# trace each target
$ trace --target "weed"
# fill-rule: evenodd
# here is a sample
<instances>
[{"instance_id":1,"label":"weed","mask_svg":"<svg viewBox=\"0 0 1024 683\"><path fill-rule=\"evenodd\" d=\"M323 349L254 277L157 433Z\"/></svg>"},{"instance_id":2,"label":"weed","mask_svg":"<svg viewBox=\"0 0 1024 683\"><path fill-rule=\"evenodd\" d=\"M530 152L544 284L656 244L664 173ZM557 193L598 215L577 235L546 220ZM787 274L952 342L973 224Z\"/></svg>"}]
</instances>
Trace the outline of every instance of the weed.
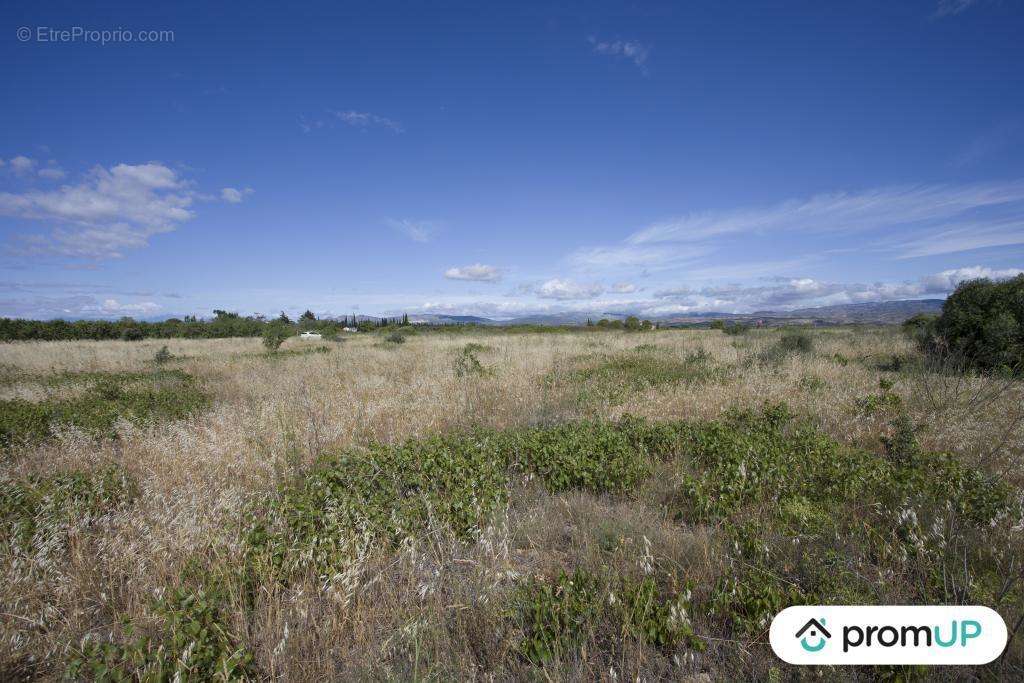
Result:
<instances>
[{"instance_id":1,"label":"weed","mask_svg":"<svg viewBox=\"0 0 1024 683\"><path fill-rule=\"evenodd\" d=\"M491 370L482 365L475 354L485 348L483 345L471 343L464 346L456 355L453 365L454 371L457 377L476 376L486 377L493 374Z\"/></svg>"},{"instance_id":2,"label":"weed","mask_svg":"<svg viewBox=\"0 0 1024 683\"><path fill-rule=\"evenodd\" d=\"M545 379L549 386L567 386L576 388L575 397L578 404L585 405L621 402L627 395L655 387L681 382L697 384L724 380L725 370L716 367L710 354L702 348L681 359L658 347L645 344L637 347L631 351L609 356L601 356L595 361L588 358L578 359L579 367L562 375L551 374Z\"/></svg>"},{"instance_id":3,"label":"weed","mask_svg":"<svg viewBox=\"0 0 1024 683\"><path fill-rule=\"evenodd\" d=\"M180 370L161 370L150 373L92 374L71 378L83 380L89 387L82 395L72 398L50 400L36 403L20 399L0 401L0 446L10 446L17 443L41 441L49 436L53 425L70 424L96 436L111 436L114 424L120 418L135 422L160 421L182 419L206 407L208 399L191 376ZM67 376L57 376L52 381L68 381Z\"/></svg>"},{"instance_id":4,"label":"weed","mask_svg":"<svg viewBox=\"0 0 1024 683\"><path fill-rule=\"evenodd\" d=\"M688 615L689 591L673 594L660 590L651 575L638 579L626 577L604 577L583 569L577 569L571 574L562 572L552 581L533 579L522 586L516 597L516 610L525 635L519 650L531 663L540 664L572 655L587 641L595 638L599 631L635 637L659 648L672 648L682 642L696 649L703 649L703 642L693 634Z\"/></svg>"},{"instance_id":5,"label":"weed","mask_svg":"<svg viewBox=\"0 0 1024 683\"><path fill-rule=\"evenodd\" d=\"M167 363L174 359L174 357L169 350L167 345L163 345L155 355L153 360L155 364L162 365Z\"/></svg>"},{"instance_id":6,"label":"weed","mask_svg":"<svg viewBox=\"0 0 1024 683\"><path fill-rule=\"evenodd\" d=\"M62 547L70 526L86 526L99 516L130 504L136 495L136 486L122 469L115 465L96 471L73 471L46 477L30 477L21 481L7 477L0 478L0 537L25 553L32 555Z\"/></svg>"},{"instance_id":7,"label":"weed","mask_svg":"<svg viewBox=\"0 0 1024 683\"><path fill-rule=\"evenodd\" d=\"M238 638L232 634L222 615L222 596L215 591L175 589L167 596L155 600L151 608L158 622L155 635L134 635L140 628L129 622L123 625L125 639L121 641L85 639L80 648L70 659L66 674L69 679L110 680L114 681L243 680L254 677L251 668L252 656L238 644Z\"/></svg>"}]
</instances>

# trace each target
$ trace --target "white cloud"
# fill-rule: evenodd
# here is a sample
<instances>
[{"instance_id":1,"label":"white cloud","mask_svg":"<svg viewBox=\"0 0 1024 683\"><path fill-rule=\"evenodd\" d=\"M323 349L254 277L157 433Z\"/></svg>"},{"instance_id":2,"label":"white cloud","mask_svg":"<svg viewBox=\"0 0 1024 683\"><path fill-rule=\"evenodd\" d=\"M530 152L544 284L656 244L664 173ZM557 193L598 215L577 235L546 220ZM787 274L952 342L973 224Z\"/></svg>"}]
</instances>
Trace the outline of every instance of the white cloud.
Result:
<instances>
[{"instance_id":1,"label":"white cloud","mask_svg":"<svg viewBox=\"0 0 1024 683\"><path fill-rule=\"evenodd\" d=\"M110 314L119 314L123 315L134 314L150 314L159 310L160 306L153 302L126 303L122 303L115 299L111 298L104 300L100 308L103 313Z\"/></svg>"},{"instance_id":2,"label":"white cloud","mask_svg":"<svg viewBox=\"0 0 1024 683\"><path fill-rule=\"evenodd\" d=\"M650 53L650 47L635 41L600 41L592 36L587 39L591 44L595 53L625 58L631 61L642 70L645 70L645 65Z\"/></svg>"},{"instance_id":3,"label":"white cloud","mask_svg":"<svg viewBox=\"0 0 1024 683\"><path fill-rule=\"evenodd\" d=\"M501 278L501 271L494 266L479 264L460 267L454 267L447 269L444 273L444 278L455 280L464 280L484 282L498 282Z\"/></svg>"},{"instance_id":4,"label":"white cloud","mask_svg":"<svg viewBox=\"0 0 1024 683\"><path fill-rule=\"evenodd\" d=\"M593 299L603 294L603 287L597 284L581 284L568 280L552 278L535 287L533 291L537 298L563 300L572 300Z\"/></svg>"},{"instance_id":5,"label":"white cloud","mask_svg":"<svg viewBox=\"0 0 1024 683\"><path fill-rule=\"evenodd\" d=\"M9 164L11 168L15 173L22 174L30 172L34 169L37 163L35 160L24 156L18 156L10 159Z\"/></svg>"},{"instance_id":6,"label":"white cloud","mask_svg":"<svg viewBox=\"0 0 1024 683\"><path fill-rule=\"evenodd\" d=\"M175 171L157 162L136 165L119 164L110 168L94 167L78 183L65 185L53 190L33 190L20 193L0 192L0 214L56 225L48 234L22 234L17 251L29 255L45 254L96 259L121 257L127 249L145 247L151 236L172 231L180 224L194 217L192 204L198 196L191 183L179 177Z\"/></svg>"},{"instance_id":7,"label":"white cloud","mask_svg":"<svg viewBox=\"0 0 1024 683\"><path fill-rule=\"evenodd\" d=\"M221 190L221 199L226 202L231 203L239 203L243 201L245 197L253 194L254 190L251 188L247 187L240 190L232 187L226 187Z\"/></svg>"},{"instance_id":8,"label":"white cloud","mask_svg":"<svg viewBox=\"0 0 1024 683\"><path fill-rule=\"evenodd\" d=\"M389 129L396 133L403 133L404 130L401 124L396 121L368 112L361 112L353 110L335 111L334 114L339 120L348 125L359 128L381 127Z\"/></svg>"},{"instance_id":9,"label":"white cloud","mask_svg":"<svg viewBox=\"0 0 1024 683\"><path fill-rule=\"evenodd\" d=\"M415 221L406 219L398 220L389 218L384 221L386 225L402 233L413 241L423 243L429 242L433 237L436 230L436 225L430 221Z\"/></svg>"},{"instance_id":10,"label":"white cloud","mask_svg":"<svg viewBox=\"0 0 1024 683\"><path fill-rule=\"evenodd\" d=\"M50 180L59 180L65 177L66 173L60 167L49 167L38 170L38 175L43 178Z\"/></svg>"},{"instance_id":11,"label":"white cloud","mask_svg":"<svg viewBox=\"0 0 1024 683\"><path fill-rule=\"evenodd\" d=\"M679 311L692 310L722 310L730 312L748 312L756 310L781 310L828 305L875 302L945 296L955 289L958 284L966 280L979 278L1002 279L1012 277L1024 271L1015 268L996 270L979 266L947 270L923 277L916 281L893 283L841 283L821 281L811 278L780 278L767 285L736 285L712 286L696 289L686 287L660 290L653 293L654 299L672 302Z\"/></svg>"},{"instance_id":12,"label":"white cloud","mask_svg":"<svg viewBox=\"0 0 1024 683\"><path fill-rule=\"evenodd\" d=\"M983 278L994 280L1002 280L1012 278L1024 271L1016 268L1002 269L992 269L980 266L974 266L947 270L931 275L923 277L921 281L926 291L933 292L948 292L954 290L956 286L965 281Z\"/></svg>"},{"instance_id":13,"label":"white cloud","mask_svg":"<svg viewBox=\"0 0 1024 683\"><path fill-rule=\"evenodd\" d=\"M633 293L638 291L636 284L625 282L620 282L612 285L611 290L616 293Z\"/></svg>"}]
</instances>

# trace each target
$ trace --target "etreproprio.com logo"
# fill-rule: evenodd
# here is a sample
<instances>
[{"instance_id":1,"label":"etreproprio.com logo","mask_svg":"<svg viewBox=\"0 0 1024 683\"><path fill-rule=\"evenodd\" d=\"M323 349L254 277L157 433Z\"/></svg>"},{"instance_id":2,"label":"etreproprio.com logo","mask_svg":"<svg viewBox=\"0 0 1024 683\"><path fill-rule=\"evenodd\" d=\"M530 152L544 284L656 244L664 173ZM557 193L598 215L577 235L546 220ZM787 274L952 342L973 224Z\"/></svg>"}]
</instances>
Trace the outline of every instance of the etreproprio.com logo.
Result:
<instances>
[{"instance_id":1,"label":"etreproprio.com logo","mask_svg":"<svg viewBox=\"0 0 1024 683\"><path fill-rule=\"evenodd\" d=\"M771 625L770 642L775 653L783 660L792 664L816 665L915 664L951 665L963 664L980 665L996 659L1005 648L1007 637L1005 622L997 612L983 606L798 606L785 609L776 616Z\"/></svg>"}]
</instances>

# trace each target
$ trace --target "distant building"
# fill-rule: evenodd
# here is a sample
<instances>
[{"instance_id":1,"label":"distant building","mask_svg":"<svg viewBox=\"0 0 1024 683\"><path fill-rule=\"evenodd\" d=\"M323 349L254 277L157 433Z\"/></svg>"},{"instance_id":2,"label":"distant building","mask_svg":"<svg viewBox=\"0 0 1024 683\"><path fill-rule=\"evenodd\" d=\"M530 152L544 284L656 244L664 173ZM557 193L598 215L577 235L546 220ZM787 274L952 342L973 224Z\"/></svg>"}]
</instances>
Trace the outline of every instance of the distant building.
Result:
<instances>
[{"instance_id":1,"label":"distant building","mask_svg":"<svg viewBox=\"0 0 1024 683\"><path fill-rule=\"evenodd\" d=\"M342 331L348 333L353 333L358 332L357 328L349 327L348 328L347 326L342 328Z\"/></svg>"},{"instance_id":2,"label":"distant building","mask_svg":"<svg viewBox=\"0 0 1024 683\"><path fill-rule=\"evenodd\" d=\"M299 335L301 339L306 340L321 340L323 336L319 333L310 331L306 331Z\"/></svg>"}]
</instances>

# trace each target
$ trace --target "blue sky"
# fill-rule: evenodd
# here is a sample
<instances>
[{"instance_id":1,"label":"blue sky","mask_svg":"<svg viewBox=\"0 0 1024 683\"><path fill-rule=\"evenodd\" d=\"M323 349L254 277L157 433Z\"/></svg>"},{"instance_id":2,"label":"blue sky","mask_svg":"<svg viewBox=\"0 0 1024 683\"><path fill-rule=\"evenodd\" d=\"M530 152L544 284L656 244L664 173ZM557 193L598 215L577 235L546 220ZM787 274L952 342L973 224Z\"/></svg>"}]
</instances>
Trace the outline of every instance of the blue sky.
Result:
<instances>
[{"instance_id":1,"label":"blue sky","mask_svg":"<svg viewBox=\"0 0 1024 683\"><path fill-rule=\"evenodd\" d=\"M0 315L30 317L148 317L229 309L244 313L313 310L319 314L423 312L506 316L559 311L670 313L775 309L865 301L943 297L964 277L1012 275L1024 267L1024 6L1014 0L935 0L898 3L581 2L577 3L162 3L6 3L0 11L0 89Z\"/></svg>"}]
</instances>

